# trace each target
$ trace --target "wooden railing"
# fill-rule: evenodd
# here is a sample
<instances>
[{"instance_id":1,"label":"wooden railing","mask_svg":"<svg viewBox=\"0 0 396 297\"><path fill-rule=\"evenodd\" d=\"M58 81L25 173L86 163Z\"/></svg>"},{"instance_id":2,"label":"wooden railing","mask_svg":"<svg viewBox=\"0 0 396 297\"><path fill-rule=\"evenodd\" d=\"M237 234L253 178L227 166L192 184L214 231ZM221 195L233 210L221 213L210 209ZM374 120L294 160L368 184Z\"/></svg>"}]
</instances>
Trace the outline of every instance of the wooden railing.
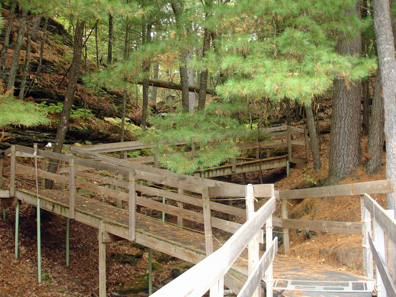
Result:
<instances>
[{"instance_id":1,"label":"wooden railing","mask_svg":"<svg viewBox=\"0 0 396 297\"><path fill-rule=\"evenodd\" d=\"M163 296L202 296L210 289L210 297L224 296L224 277L227 272L246 247L249 245L249 274L248 279L237 296L259 296L259 284L264 274L266 274L267 290L267 296L272 296L272 263L277 252L277 237L272 241L272 215L277 204L274 196L263 206L256 212L252 211L254 197L252 185L248 185L246 192L246 202L249 219L222 247L174 280L150 296L160 297ZM258 245L260 240L258 235L265 224L266 228L266 251L259 261Z\"/></svg>"},{"instance_id":2,"label":"wooden railing","mask_svg":"<svg viewBox=\"0 0 396 297\"><path fill-rule=\"evenodd\" d=\"M43 150L37 150L36 156L38 160L37 177L42 180L47 179L54 181L57 189L64 192L68 190L68 218L75 218L75 200L77 195L96 196L103 196L114 204L123 205L117 202L123 202L129 213L129 230L128 235L116 234L132 241L135 239L136 214L138 207L140 213L158 218L165 215L176 217L179 225L189 224L185 221L197 223L188 226L195 228L200 232L204 231L206 240L206 252L209 256L214 250L213 245L213 228L234 234L242 225L233 221L246 221L246 214L243 209L222 203L220 199L226 197L245 197L245 186L185 176L181 177L164 170L130 162L94 153L88 153L84 152L85 156L78 157L79 150L75 149L74 153L58 154ZM15 184L16 177L30 177L33 181L36 173L33 162L31 166L20 164L18 158L35 158L34 149L18 145L10 148L6 153L11 156L10 178L10 195L15 196ZM268 198L274 195L273 185L254 185L255 196ZM51 160L60 161L63 165L58 168L57 173L46 172L47 163ZM41 189L45 183L41 182ZM96 159L86 159L92 157Z\"/></svg>"},{"instance_id":3,"label":"wooden railing","mask_svg":"<svg viewBox=\"0 0 396 297\"><path fill-rule=\"evenodd\" d=\"M392 297L396 296L396 281L391 276L389 271L396 268L396 263L394 262L396 243L396 221L394 218L394 210L385 210L374 200L367 194L364 194L362 198L362 213L364 217L363 239L364 245L364 262L368 271L369 276L373 278L373 256L376 268L377 290L377 296L380 297L387 296ZM386 258L392 255L389 260Z\"/></svg>"},{"instance_id":4,"label":"wooden railing","mask_svg":"<svg viewBox=\"0 0 396 297\"><path fill-rule=\"evenodd\" d=\"M298 164L307 162L309 158L308 147L308 135L307 130L300 128L283 125L283 126L261 129L259 134L265 135L266 139L259 142L257 141L249 143L244 142L236 144L242 152L249 152L250 155L255 152L256 158L250 158L232 159L229 163L218 168L229 167L224 170L225 174L234 174L240 172L235 168L242 166L254 166L261 158L262 153L266 151L266 158L270 158L272 150L283 150L287 151L283 157L289 162ZM106 144L87 146L71 149L84 154L91 153L101 154L104 153L129 152L152 148L152 146L138 141ZM145 156L147 157L125 158L129 161L141 164L156 163L155 156ZM293 150L297 147L304 147L305 155L303 158L293 156ZM295 135L303 135L303 140L293 139ZM279 167L287 163L279 161ZM197 171L197 176L201 172L203 175L204 171ZM253 131L248 134L255 134L257 131ZM262 170L266 169L264 163ZM272 162L276 162L276 156ZM207 177L211 177L210 173ZM182 143L177 145L184 145Z\"/></svg>"},{"instance_id":5,"label":"wooden railing","mask_svg":"<svg viewBox=\"0 0 396 297\"><path fill-rule=\"evenodd\" d=\"M290 245L289 240L289 229L300 229L310 231L325 232L347 234L352 234L362 235L362 222L347 222L304 220L294 219L288 219L288 200L297 200L309 198L325 198L343 196L354 196L358 198L365 194L385 194L394 192L392 182L388 180L382 181L375 181L351 184L303 189L295 190L276 191L275 194L278 199L280 199L281 209L281 218L274 218L274 225L283 228L283 240L285 253L287 253Z\"/></svg>"}]
</instances>

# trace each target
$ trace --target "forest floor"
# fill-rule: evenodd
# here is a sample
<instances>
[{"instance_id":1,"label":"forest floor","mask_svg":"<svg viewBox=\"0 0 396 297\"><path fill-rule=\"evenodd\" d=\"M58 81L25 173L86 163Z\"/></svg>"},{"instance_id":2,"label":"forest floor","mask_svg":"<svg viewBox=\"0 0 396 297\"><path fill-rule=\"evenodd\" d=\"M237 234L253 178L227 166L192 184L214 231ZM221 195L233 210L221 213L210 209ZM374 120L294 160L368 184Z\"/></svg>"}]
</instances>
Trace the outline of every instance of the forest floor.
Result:
<instances>
[{"instance_id":1,"label":"forest floor","mask_svg":"<svg viewBox=\"0 0 396 297\"><path fill-rule=\"evenodd\" d=\"M66 218L55 216L42 222L42 264L43 282L37 284L37 253L35 208L22 204L20 214L19 258L15 259L14 253L15 239L15 208L7 209L6 220L0 220L0 297L7 296L98 296L98 249L96 229L71 220L70 239L70 267L66 266L65 246L66 226ZM362 274L361 237L338 234L321 234L313 232L306 233L300 230L291 230L291 247L288 257L302 261L332 266L340 270ZM148 250L144 247L126 242L115 242L107 245L107 288L108 296L148 296ZM295 218L337 221L360 221L360 200L355 197L340 197L331 199L307 199L300 202L294 200L289 207L289 217ZM313 187L322 183L327 175L328 165L327 159L329 134L323 134L322 139L321 151L323 166L320 171L314 172L312 162L302 169L291 169L290 175L275 182L276 189L293 189ZM190 267L190 264L155 251L153 257L154 264L153 281L154 292ZM342 181L341 184L385 179L384 169L375 176L371 177L366 174L361 165L352 176ZM385 195L374 196L383 207L385 203ZM257 174L247 175L248 183L257 180ZM276 171L265 173L264 178L282 174ZM231 181L239 182L241 177L235 176Z\"/></svg>"}]
</instances>

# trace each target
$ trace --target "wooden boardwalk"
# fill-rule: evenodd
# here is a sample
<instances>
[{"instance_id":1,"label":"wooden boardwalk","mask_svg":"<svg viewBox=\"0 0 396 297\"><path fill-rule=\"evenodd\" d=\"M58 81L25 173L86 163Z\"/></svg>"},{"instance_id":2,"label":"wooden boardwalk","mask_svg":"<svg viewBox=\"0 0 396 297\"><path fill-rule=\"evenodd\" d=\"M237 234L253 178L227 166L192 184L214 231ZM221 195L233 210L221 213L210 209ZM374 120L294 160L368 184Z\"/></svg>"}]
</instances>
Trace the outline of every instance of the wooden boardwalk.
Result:
<instances>
[{"instance_id":1,"label":"wooden boardwalk","mask_svg":"<svg viewBox=\"0 0 396 297\"><path fill-rule=\"evenodd\" d=\"M105 296L106 288L105 268L100 266L105 262L105 243L113 241L116 237L134 242L192 263L200 263L208 256L220 249L222 244L213 239L213 227L233 235L243 226L235 221L246 221L246 210L219 202L218 198L244 199L247 194L246 186L236 185L194 177L178 176L165 170L120 160L93 152L87 152L84 158L68 155L60 155L49 152L18 146L7 151L11 161L7 169L10 175L10 190L0 192L0 198L15 197L19 200L32 205L37 205L39 200L41 208L53 213L61 215L99 229L99 275L101 296ZM274 296L368 296L373 289L373 280L339 271L323 266L303 263L278 255L274 264ZM255 197L269 199L275 204L275 196L281 200L310 198L315 197L360 196L366 193L388 193L393 191L390 181L373 182L322 188L275 192L273 185L256 185L252 186ZM366 227L364 218L359 222L329 222L292 220L287 217L287 203L282 203L282 218L272 217L270 231L273 225L283 228L285 248L288 248L288 228L299 228L321 232L330 232L352 234L363 234ZM239 257L224 278L224 285L235 292L239 292L247 278L249 257L246 253ZM17 178L29 181L51 179L56 183L56 190L38 189L38 193L15 187ZM145 208L154 213L162 212L177 217L177 225L170 224L152 216L144 215L139 208ZM55 158L65 163L55 174L44 171L45 160ZM17 164L17 154L26 158L33 158L36 166ZM183 228L184 220L188 220L200 227L195 230ZM365 249L364 259L367 267L367 249ZM78 194L81 188L88 194ZM82 155L84 153L76 149L75 153Z\"/></svg>"}]
</instances>

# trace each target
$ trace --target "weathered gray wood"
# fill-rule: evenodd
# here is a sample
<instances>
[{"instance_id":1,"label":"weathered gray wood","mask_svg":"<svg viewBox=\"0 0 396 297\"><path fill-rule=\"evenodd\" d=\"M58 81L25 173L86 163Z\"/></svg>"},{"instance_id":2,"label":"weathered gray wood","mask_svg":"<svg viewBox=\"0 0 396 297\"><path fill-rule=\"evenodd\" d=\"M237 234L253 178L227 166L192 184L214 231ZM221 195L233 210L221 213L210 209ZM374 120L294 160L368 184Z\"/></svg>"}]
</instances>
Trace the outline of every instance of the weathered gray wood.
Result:
<instances>
[{"instance_id":1,"label":"weathered gray wood","mask_svg":"<svg viewBox=\"0 0 396 297\"><path fill-rule=\"evenodd\" d=\"M378 253L374 244L372 238L370 234L368 234L370 248L373 254L373 255L377 269L381 276L381 278L384 284L385 289L389 297L396 297L396 287L391 277L385 264Z\"/></svg>"},{"instance_id":2,"label":"weathered gray wood","mask_svg":"<svg viewBox=\"0 0 396 297\"><path fill-rule=\"evenodd\" d=\"M290 128L291 127L288 127L287 132L287 138L288 154L288 160L291 161L293 157L292 150L292 134Z\"/></svg>"},{"instance_id":3,"label":"weathered gray wood","mask_svg":"<svg viewBox=\"0 0 396 297\"><path fill-rule=\"evenodd\" d=\"M10 198L10 191L8 190L0 190L0 198Z\"/></svg>"},{"instance_id":4,"label":"weathered gray wood","mask_svg":"<svg viewBox=\"0 0 396 297\"><path fill-rule=\"evenodd\" d=\"M195 176L203 178L209 178L221 176L225 176L235 174L239 174L258 171L262 170L266 170L286 167L287 162L286 157L279 157L275 160L263 159L251 161L249 162L239 163L233 172L231 165L224 165L219 167L206 169L203 171L198 171L194 173L194 177Z\"/></svg>"},{"instance_id":5,"label":"weathered gray wood","mask_svg":"<svg viewBox=\"0 0 396 297\"><path fill-rule=\"evenodd\" d=\"M99 170L103 170L113 172L111 173L122 174L128 176L130 170L127 169L127 168L115 165L102 162L74 157L75 159L75 164L84 166Z\"/></svg>"},{"instance_id":6,"label":"weathered gray wood","mask_svg":"<svg viewBox=\"0 0 396 297\"><path fill-rule=\"evenodd\" d=\"M364 204L367 209L371 214L373 219L376 220L392 241L396 244L396 221L394 218L390 218L386 212L377 202L372 199L369 195L365 194L364 197Z\"/></svg>"},{"instance_id":7,"label":"weathered gray wood","mask_svg":"<svg viewBox=\"0 0 396 297\"><path fill-rule=\"evenodd\" d=\"M99 297L106 297L106 248L106 244L104 238L105 229L105 225L103 221L100 222L99 229L98 237L99 247Z\"/></svg>"},{"instance_id":8,"label":"weathered gray wood","mask_svg":"<svg viewBox=\"0 0 396 297\"><path fill-rule=\"evenodd\" d=\"M393 188L391 180L383 180L379 181L374 181L358 183L323 187L311 188L307 189L293 190L279 191L279 199L295 199L316 198L320 198L342 196L360 196L365 193L370 194L384 194L393 192Z\"/></svg>"},{"instance_id":9,"label":"weathered gray wood","mask_svg":"<svg viewBox=\"0 0 396 297\"><path fill-rule=\"evenodd\" d=\"M240 185L230 185L226 187L222 186L218 187L209 187L209 194L211 198L222 197L246 197L246 186ZM271 184L263 184L259 185L253 185L254 196L257 198L267 198L274 196L274 186Z\"/></svg>"},{"instance_id":10,"label":"weathered gray wood","mask_svg":"<svg viewBox=\"0 0 396 297\"><path fill-rule=\"evenodd\" d=\"M177 218L177 225L182 226L183 226L183 218L179 216ZM184 204L183 203L178 201L177 204L178 207L182 209L184 208ZM182 189L178 189L178 194L182 195L184 194L184 190Z\"/></svg>"},{"instance_id":11,"label":"weathered gray wood","mask_svg":"<svg viewBox=\"0 0 396 297\"><path fill-rule=\"evenodd\" d=\"M223 277L254 235L258 232L275 210L276 203L275 198L271 198L267 203L258 210L252 219L246 222L223 246L205 259L159 290L152 295L154 297L177 296L201 296L211 288L219 279Z\"/></svg>"},{"instance_id":12,"label":"weathered gray wood","mask_svg":"<svg viewBox=\"0 0 396 297\"><path fill-rule=\"evenodd\" d=\"M251 297L255 289L259 286L263 276L265 272L273 261L278 250L278 239L277 237L272 241L270 249L267 250L261 258L259 264L249 277L245 284L239 293L237 297Z\"/></svg>"},{"instance_id":13,"label":"weathered gray wood","mask_svg":"<svg viewBox=\"0 0 396 297\"><path fill-rule=\"evenodd\" d=\"M266 291L266 295L270 297L274 296L273 295L273 264L274 263L270 262L266 271L265 272ZM266 233L266 250L270 250L272 242L273 242L273 227L272 216L269 216L266 221L265 225Z\"/></svg>"},{"instance_id":14,"label":"weathered gray wood","mask_svg":"<svg viewBox=\"0 0 396 297\"><path fill-rule=\"evenodd\" d=\"M68 184L68 177L53 173L52 173L39 169L37 173L38 173L38 177L45 179L50 179L54 181L55 182L64 183ZM35 169L32 167L26 166L21 164L17 164L16 167L16 174L21 175L35 176Z\"/></svg>"},{"instance_id":15,"label":"weathered gray wood","mask_svg":"<svg viewBox=\"0 0 396 297\"><path fill-rule=\"evenodd\" d=\"M202 194L202 201L203 207L202 205L203 210L204 226L205 239L206 253L207 256L213 253L213 247L212 226L212 219L210 205L209 200L210 198L208 189L205 189Z\"/></svg>"},{"instance_id":16,"label":"weathered gray wood","mask_svg":"<svg viewBox=\"0 0 396 297\"><path fill-rule=\"evenodd\" d=\"M69 213L68 217L72 219L76 218L75 217L75 204L76 186L75 173L74 158L71 158L69 161Z\"/></svg>"},{"instance_id":17,"label":"weathered gray wood","mask_svg":"<svg viewBox=\"0 0 396 297\"><path fill-rule=\"evenodd\" d=\"M373 264L373 257L369 246L368 239L368 232L371 232L371 217L370 213L366 208L364 205L364 197L362 196L360 200L361 207L362 229L362 233L363 261L363 267L364 275L371 279L373 279L374 275Z\"/></svg>"},{"instance_id":18,"label":"weathered gray wood","mask_svg":"<svg viewBox=\"0 0 396 297\"><path fill-rule=\"evenodd\" d=\"M362 223L358 222L345 222L323 221L302 220L292 219L282 220L282 225L284 228L308 230L320 232L338 233L342 234L361 235L362 233Z\"/></svg>"},{"instance_id":19,"label":"weathered gray wood","mask_svg":"<svg viewBox=\"0 0 396 297\"><path fill-rule=\"evenodd\" d=\"M289 230L288 228L284 228L282 229L283 235L283 241L284 249L284 253L287 254L290 248L290 243ZM287 220L288 218L288 208L287 201L282 201L281 204L281 216L282 220Z\"/></svg>"},{"instance_id":20,"label":"weathered gray wood","mask_svg":"<svg viewBox=\"0 0 396 297\"><path fill-rule=\"evenodd\" d=\"M129 175L129 199L128 203L129 223L129 241L135 241L136 237L136 193L135 184L136 184L134 172L130 172Z\"/></svg>"},{"instance_id":21,"label":"weathered gray wood","mask_svg":"<svg viewBox=\"0 0 396 297\"><path fill-rule=\"evenodd\" d=\"M15 197L16 175L16 148L14 144L12 147L11 145L11 166L10 181L9 188L11 197Z\"/></svg>"},{"instance_id":22,"label":"weathered gray wood","mask_svg":"<svg viewBox=\"0 0 396 297\"><path fill-rule=\"evenodd\" d=\"M66 155L43 150L37 150L37 156L43 158L48 158L56 160L64 161L68 162L69 157ZM18 145L16 145L16 150L21 153L23 153L26 155L22 155L20 156L32 158L34 157L34 149L29 147Z\"/></svg>"},{"instance_id":23,"label":"weathered gray wood","mask_svg":"<svg viewBox=\"0 0 396 297\"><path fill-rule=\"evenodd\" d=\"M255 271L259 263L260 258L259 253L259 237L260 233L258 232L251 239L248 244L248 277L252 275ZM254 185L250 184L246 186L246 214L247 220L251 219L254 215L255 211L254 206L254 201L255 199L253 191L253 186ZM260 289L256 286L251 292L250 296L255 297L260 297Z\"/></svg>"}]
</instances>

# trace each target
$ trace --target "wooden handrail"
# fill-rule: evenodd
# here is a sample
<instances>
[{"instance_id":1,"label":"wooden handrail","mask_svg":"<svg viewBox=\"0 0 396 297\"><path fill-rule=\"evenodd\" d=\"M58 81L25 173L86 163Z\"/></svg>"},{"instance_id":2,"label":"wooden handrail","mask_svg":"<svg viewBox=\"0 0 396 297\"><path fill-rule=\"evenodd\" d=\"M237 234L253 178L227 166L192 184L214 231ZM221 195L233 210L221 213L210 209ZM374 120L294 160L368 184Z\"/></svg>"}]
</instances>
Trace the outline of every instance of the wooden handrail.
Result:
<instances>
[{"instance_id":1,"label":"wooden handrail","mask_svg":"<svg viewBox=\"0 0 396 297\"><path fill-rule=\"evenodd\" d=\"M385 210L367 194L364 194L362 198L363 200L364 212L369 212L368 216L371 216L373 224L368 225L371 227L364 236L363 243L368 242L371 252L375 262L377 283L377 294L379 297L386 296L396 296L396 284L389 272L390 269L394 269L395 264L394 261L386 259L387 255L386 249L388 249L390 253L395 253L396 239L396 221L394 218L394 210ZM386 247L386 242L385 238L392 240L387 243L391 246ZM366 261L372 261L371 254ZM372 232L374 236L374 241L372 238ZM388 265L392 265L394 267L388 267ZM370 218L366 218L367 221Z\"/></svg>"},{"instance_id":2,"label":"wooden handrail","mask_svg":"<svg viewBox=\"0 0 396 297\"><path fill-rule=\"evenodd\" d=\"M366 193L369 194L385 194L393 192L393 188L392 181L388 180L383 180L379 181L373 181L358 183L341 185L321 187L303 189L278 191L276 195L280 199L286 200L293 199L320 198L334 197L341 196L360 196Z\"/></svg>"},{"instance_id":3,"label":"wooden handrail","mask_svg":"<svg viewBox=\"0 0 396 297\"><path fill-rule=\"evenodd\" d=\"M169 296L202 296L220 280L227 272L249 242L262 227L275 210L276 204L276 200L273 196L269 201L256 212L222 247L171 282L167 285L150 296L156 297Z\"/></svg>"}]
</instances>

